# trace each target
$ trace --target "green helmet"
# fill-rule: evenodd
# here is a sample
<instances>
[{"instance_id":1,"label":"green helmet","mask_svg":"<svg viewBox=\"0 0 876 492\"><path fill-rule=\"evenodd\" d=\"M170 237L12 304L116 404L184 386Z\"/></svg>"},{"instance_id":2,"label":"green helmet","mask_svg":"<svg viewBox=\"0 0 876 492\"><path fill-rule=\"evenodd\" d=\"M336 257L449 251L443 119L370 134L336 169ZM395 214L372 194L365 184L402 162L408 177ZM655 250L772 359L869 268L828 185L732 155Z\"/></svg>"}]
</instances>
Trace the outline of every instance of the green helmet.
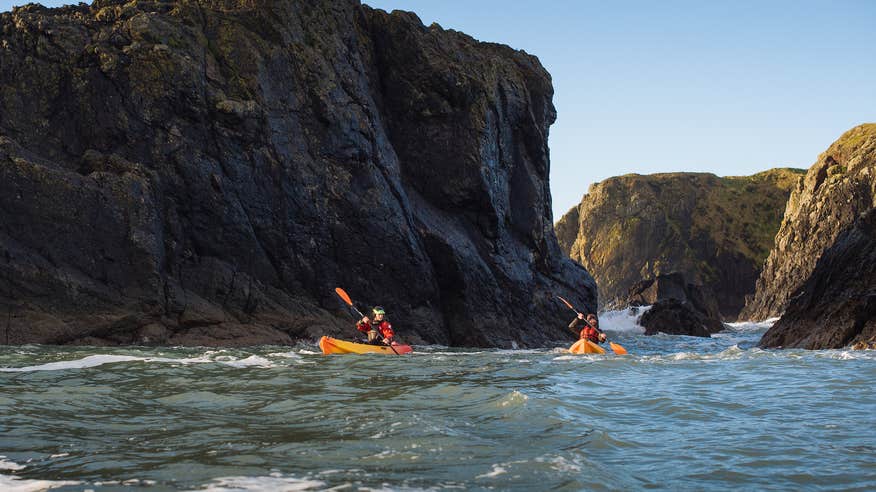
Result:
<instances>
[{"instance_id":1,"label":"green helmet","mask_svg":"<svg viewBox=\"0 0 876 492\"><path fill-rule=\"evenodd\" d=\"M372 310L372 311L374 315L383 314L385 315L385 310L380 306L375 306Z\"/></svg>"}]
</instances>

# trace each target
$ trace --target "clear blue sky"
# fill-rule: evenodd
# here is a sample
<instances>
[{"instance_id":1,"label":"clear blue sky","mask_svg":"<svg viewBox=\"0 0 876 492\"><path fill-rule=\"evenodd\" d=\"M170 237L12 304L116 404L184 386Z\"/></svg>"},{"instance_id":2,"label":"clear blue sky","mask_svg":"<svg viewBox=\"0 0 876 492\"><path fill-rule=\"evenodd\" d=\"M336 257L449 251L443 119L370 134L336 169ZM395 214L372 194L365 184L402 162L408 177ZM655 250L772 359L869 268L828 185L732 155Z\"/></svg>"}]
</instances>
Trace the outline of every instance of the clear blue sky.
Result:
<instances>
[{"instance_id":1,"label":"clear blue sky","mask_svg":"<svg viewBox=\"0 0 876 492\"><path fill-rule=\"evenodd\" d=\"M426 25L436 22L484 41L500 42L538 56L553 78L558 119L550 133L554 221L578 202L591 183L619 174L682 171L712 172L721 175L746 175L779 166L808 168L842 132L860 123L876 121L876 0L664 1L591 1L553 0L547 3L518 0L365 0L367 4L387 10L400 9L415 11ZM14 2L0 0L0 10L7 11Z\"/></svg>"}]
</instances>

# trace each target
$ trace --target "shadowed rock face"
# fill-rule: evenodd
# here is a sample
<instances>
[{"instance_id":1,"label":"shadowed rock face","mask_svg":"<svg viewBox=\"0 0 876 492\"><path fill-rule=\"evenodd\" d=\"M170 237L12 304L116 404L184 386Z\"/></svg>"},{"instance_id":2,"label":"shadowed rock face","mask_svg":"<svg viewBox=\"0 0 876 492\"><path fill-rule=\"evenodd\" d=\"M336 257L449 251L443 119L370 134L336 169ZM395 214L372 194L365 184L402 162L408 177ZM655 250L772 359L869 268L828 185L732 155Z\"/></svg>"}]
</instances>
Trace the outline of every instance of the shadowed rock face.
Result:
<instances>
[{"instance_id":1,"label":"shadowed rock face","mask_svg":"<svg viewBox=\"0 0 876 492\"><path fill-rule=\"evenodd\" d=\"M550 78L534 56L433 26L427 28L411 13L375 11L352 0L127 2L99 0L92 5L49 9L31 4L0 16L0 307L4 312L0 343L154 343L220 345L283 343L324 334L353 335L352 318L333 290L344 286L363 310L377 302L385 307L399 335L404 341L483 346L534 345L565 337L566 310L552 296L561 294L588 311L596 311L595 285L585 270L563 256L551 227L547 133L555 117Z\"/></svg>"},{"instance_id":2,"label":"shadowed rock face","mask_svg":"<svg viewBox=\"0 0 876 492\"><path fill-rule=\"evenodd\" d=\"M782 317L764 335L759 344L763 347L793 347L810 349L839 348L856 344L867 346L876 342L876 209L872 209L839 235L832 246L825 251L818 260L812 272L802 286L794 292Z\"/></svg>"},{"instance_id":3,"label":"shadowed rock face","mask_svg":"<svg viewBox=\"0 0 876 492\"><path fill-rule=\"evenodd\" d=\"M555 226L561 248L593 274L599 287L600 305L622 307L629 288L637 282L654 278L662 274L681 272L687 280L714 291L722 317L734 319L743 306L745 296L753 294L756 279L772 245L791 189L803 174L802 170L774 169L753 176L721 178L711 174L683 173L620 176L592 185L580 204L568 212Z\"/></svg>"},{"instance_id":4,"label":"shadowed rock face","mask_svg":"<svg viewBox=\"0 0 876 492\"><path fill-rule=\"evenodd\" d=\"M823 253L834 245L839 235L853 224L860 216L876 206L876 124L865 124L848 131L824 152L792 193L779 231L775 238L775 243L758 281L756 294L747 304L740 317L747 319L764 319L781 315L789 305L790 298L810 277ZM842 282L843 278L835 277L835 281Z\"/></svg>"},{"instance_id":5,"label":"shadowed rock face","mask_svg":"<svg viewBox=\"0 0 876 492\"><path fill-rule=\"evenodd\" d=\"M659 333L664 333L674 335L680 335L704 337L711 337L710 333L718 330L712 330L709 326L711 321L689 303L672 298L657 302L637 320L637 323L645 328L645 335L655 335Z\"/></svg>"},{"instance_id":6,"label":"shadowed rock face","mask_svg":"<svg viewBox=\"0 0 876 492\"><path fill-rule=\"evenodd\" d=\"M686 282L684 277L680 272L656 276L656 278L638 282L631 287L625 301L625 305L636 306L652 305L653 307L641 317L640 322L646 329L648 336L662 330L666 333L704 336L721 331L724 327L714 295L708 288ZM674 322L662 322L671 313L676 313ZM682 318L689 322L679 322ZM670 300L678 302L665 303ZM702 335L703 328L707 334Z\"/></svg>"}]
</instances>

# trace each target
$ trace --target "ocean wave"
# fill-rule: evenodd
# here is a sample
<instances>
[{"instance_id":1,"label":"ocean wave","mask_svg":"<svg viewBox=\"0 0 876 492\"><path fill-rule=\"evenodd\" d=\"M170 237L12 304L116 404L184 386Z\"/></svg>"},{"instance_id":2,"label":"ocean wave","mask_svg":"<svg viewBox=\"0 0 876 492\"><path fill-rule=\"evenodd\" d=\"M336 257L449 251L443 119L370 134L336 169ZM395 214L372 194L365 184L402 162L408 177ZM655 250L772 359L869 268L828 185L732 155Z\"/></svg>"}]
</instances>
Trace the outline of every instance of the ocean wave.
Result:
<instances>
[{"instance_id":1,"label":"ocean wave","mask_svg":"<svg viewBox=\"0 0 876 492\"><path fill-rule=\"evenodd\" d=\"M780 318L777 317L771 318L761 321L741 321L729 323L724 323L724 324L728 331L743 332L755 332L768 330Z\"/></svg>"},{"instance_id":2,"label":"ocean wave","mask_svg":"<svg viewBox=\"0 0 876 492\"><path fill-rule=\"evenodd\" d=\"M10 470L14 471L22 469L26 467L24 465L20 465L12 461L7 460L5 456L0 455L0 470Z\"/></svg>"},{"instance_id":3,"label":"ocean wave","mask_svg":"<svg viewBox=\"0 0 876 492\"><path fill-rule=\"evenodd\" d=\"M7 492L40 492L66 486L81 484L80 482L72 481L61 481L39 480L22 479L13 475L0 475L0 490Z\"/></svg>"},{"instance_id":4,"label":"ocean wave","mask_svg":"<svg viewBox=\"0 0 876 492\"><path fill-rule=\"evenodd\" d=\"M502 466L498 464L492 464L492 471L476 476L475 479L495 478L496 477L507 473L507 469Z\"/></svg>"},{"instance_id":5,"label":"ocean wave","mask_svg":"<svg viewBox=\"0 0 876 492\"><path fill-rule=\"evenodd\" d=\"M279 473L273 473L267 476L255 477L238 476L218 478L198 489L192 491L227 492L234 492L245 491L249 492L272 491L288 492L318 490L326 487L326 483L322 481L285 476Z\"/></svg>"},{"instance_id":6,"label":"ocean wave","mask_svg":"<svg viewBox=\"0 0 876 492\"><path fill-rule=\"evenodd\" d=\"M70 485L76 485L80 483L75 481L64 481L36 480L24 479L14 475L0 474L0 490L7 492L32 492L43 491ZM0 455L0 470L11 471L18 471L26 468L26 466L7 460L5 456Z\"/></svg>"},{"instance_id":7,"label":"ocean wave","mask_svg":"<svg viewBox=\"0 0 876 492\"><path fill-rule=\"evenodd\" d=\"M107 364L132 362L179 364L192 364L215 363L233 367L244 368L254 367L261 368L269 368L283 366L288 364L276 363L262 356L252 355L242 358L231 355L218 355L225 351L209 351L200 356L188 358L178 358L101 354L90 355L80 359L61 361L22 367L0 367L0 372L25 372L70 370L92 368ZM290 353L283 354L269 354L268 356L281 357L299 364L307 363L298 354Z\"/></svg>"},{"instance_id":8,"label":"ocean wave","mask_svg":"<svg viewBox=\"0 0 876 492\"><path fill-rule=\"evenodd\" d=\"M644 327L637 324L637 320L641 315L649 310L652 306L643 306L639 307L632 307L620 310L610 311L606 311L600 314L599 319L600 328L604 331L618 333L643 334L645 331Z\"/></svg>"}]
</instances>

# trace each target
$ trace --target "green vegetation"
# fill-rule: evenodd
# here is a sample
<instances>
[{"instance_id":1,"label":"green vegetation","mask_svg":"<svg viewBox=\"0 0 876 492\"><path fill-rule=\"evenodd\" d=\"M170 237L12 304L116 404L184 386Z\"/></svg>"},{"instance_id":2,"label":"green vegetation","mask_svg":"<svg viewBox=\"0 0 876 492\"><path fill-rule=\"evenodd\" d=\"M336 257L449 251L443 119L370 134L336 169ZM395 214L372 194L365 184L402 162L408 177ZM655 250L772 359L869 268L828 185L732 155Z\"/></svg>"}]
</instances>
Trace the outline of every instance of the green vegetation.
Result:
<instances>
[{"instance_id":1,"label":"green vegetation","mask_svg":"<svg viewBox=\"0 0 876 492\"><path fill-rule=\"evenodd\" d=\"M781 223L790 193L806 174L804 169L773 169L750 176L720 177L705 173L667 173L644 176L634 174L611 178L593 186L573 215L580 228L568 222L557 223L558 237L562 231L561 246L570 256L588 269L599 285L601 302L610 302L623 296L633 282L661 273L682 272L689 281L706 284L719 294L729 299L725 312L733 314L746 294L753 292L754 286L738 286L738 278L755 278L768 256Z\"/></svg>"}]
</instances>

